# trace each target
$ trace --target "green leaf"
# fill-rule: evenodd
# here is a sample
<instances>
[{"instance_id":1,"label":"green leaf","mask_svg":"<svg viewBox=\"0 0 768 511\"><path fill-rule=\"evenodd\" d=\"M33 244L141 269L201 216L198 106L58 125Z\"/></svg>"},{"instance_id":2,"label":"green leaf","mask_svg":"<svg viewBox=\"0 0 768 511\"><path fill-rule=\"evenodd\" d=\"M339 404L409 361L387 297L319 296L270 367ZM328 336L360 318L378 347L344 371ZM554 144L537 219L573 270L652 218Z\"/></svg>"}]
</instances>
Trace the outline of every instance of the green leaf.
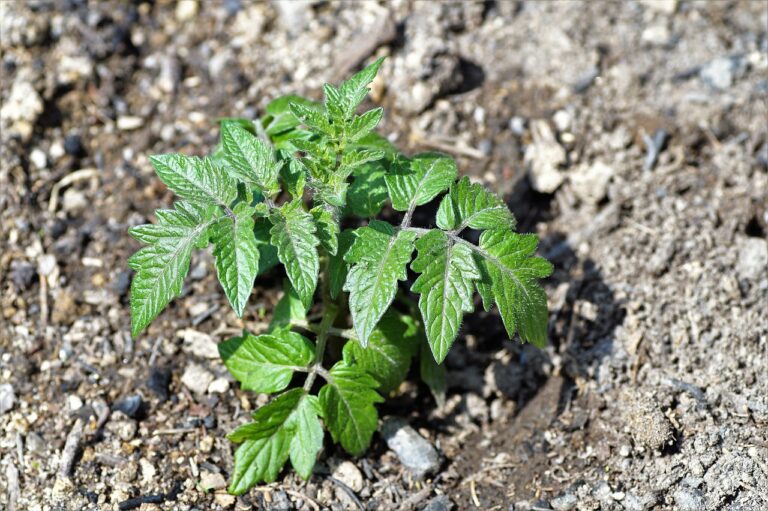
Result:
<instances>
[{"instance_id":1,"label":"green leaf","mask_svg":"<svg viewBox=\"0 0 768 511\"><path fill-rule=\"evenodd\" d=\"M292 415L303 400L304 390L299 388L285 392L257 410L252 416L254 421L238 428L227 436L231 442L241 443L235 454L235 464L228 492L239 496L260 482L273 482L290 456L291 445L295 438L295 420Z\"/></svg>"},{"instance_id":2,"label":"green leaf","mask_svg":"<svg viewBox=\"0 0 768 511\"><path fill-rule=\"evenodd\" d=\"M299 103L291 103L290 108L295 117L308 127L331 136L335 134L335 129L333 125L331 125L325 113Z\"/></svg>"},{"instance_id":3,"label":"green leaf","mask_svg":"<svg viewBox=\"0 0 768 511\"><path fill-rule=\"evenodd\" d=\"M196 157L178 154L153 155L149 158L159 177L170 189L180 197L192 202L228 207L237 196L237 188L236 183L227 173L221 165L210 158L201 159Z\"/></svg>"},{"instance_id":4,"label":"green leaf","mask_svg":"<svg viewBox=\"0 0 768 511\"><path fill-rule=\"evenodd\" d=\"M343 357L347 364L359 366L376 379L379 384L379 390L382 394L386 394L398 388L407 375L414 350L414 346L418 346L419 339L417 326L412 319L406 316L389 312L383 316L377 327L371 335L367 346L363 347L356 339L348 341L343 347Z\"/></svg>"},{"instance_id":5,"label":"green leaf","mask_svg":"<svg viewBox=\"0 0 768 511\"><path fill-rule=\"evenodd\" d=\"M474 281L482 278L473 259L472 250L466 245L453 242L443 231L434 230L415 241L418 254L410 266L414 271L421 274L414 283L411 290L420 294L419 303L428 340L436 361L442 362L456 338L464 313L473 311L473 301Z\"/></svg>"},{"instance_id":6,"label":"green leaf","mask_svg":"<svg viewBox=\"0 0 768 511\"><path fill-rule=\"evenodd\" d=\"M223 123L221 131L222 144L226 152L226 159L230 162L232 174L239 180L249 185L258 187L265 195L270 196L274 194L279 190L277 180L280 164L276 161L273 149L269 145L235 123Z\"/></svg>"},{"instance_id":7,"label":"green leaf","mask_svg":"<svg viewBox=\"0 0 768 511\"><path fill-rule=\"evenodd\" d=\"M350 146L357 148L377 149L383 151L385 155L384 158L387 161L393 161L400 153L396 147L384 137L375 132L370 132L355 143Z\"/></svg>"},{"instance_id":8,"label":"green leaf","mask_svg":"<svg viewBox=\"0 0 768 511\"><path fill-rule=\"evenodd\" d=\"M270 393L279 391L287 387L291 380L294 371L304 369L312 362L314 355L312 343L307 339L299 334L284 328L275 330L271 333L257 336L247 333L242 337L234 337L218 345L220 355L229 372L240 382L243 389L257 392Z\"/></svg>"},{"instance_id":9,"label":"green leaf","mask_svg":"<svg viewBox=\"0 0 768 511\"><path fill-rule=\"evenodd\" d=\"M211 230L211 239L214 244L214 250L215 264L219 280L231 305L238 317L242 317L243 311L252 291L259 266L259 258L258 243L254 234L253 208L244 203L239 203L234 209L233 215L222 218Z\"/></svg>"},{"instance_id":10,"label":"green leaf","mask_svg":"<svg viewBox=\"0 0 768 511\"><path fill-rule=\"evenodd\" d=\"M439 207L437 215L437 225L442 229L460 231L467 227L475 229L515 229L514 217L503 200L477 183L471 183L468 177L464 177L459 182L452 185L450 193L444 197Z\"/></svg>"},{"instance_id":11,"label":"green leaf","mask_svg":"<svg viewBox=\"0 0 768 511\"><path fill-rule=\"evenodd\" d=\"M445 402L447 384L446 369L444 364L438 364L435 360L428 343L425 338L421 344L420 363L420 374L421 378L428 386L436 402L439 407L443 406Z\"/></svg>"},{"instance_id":12,"label":"green leaf","mask_svg":"<svg viewBox=\"0 0 768 511\"><path fill-rule=\"evenodd\" d=\"M478 288L486 306L492 297L498 307L508 335L512 337L516 329L522 339L539 347L546 345L547 321L547 298L537 279L549 276L552 271L552 264L540 257L531 257L535 252L538 241L534 234L519 234L505 230L498 229L485 231L481 234L479 247L475 249L475 258L482 277L482 283Z\"/></svg>"},{"instance_id":13,"label":"green leaf","mask_svg":"<svg viewBox=\"0 0 768 511\"><path fill-rule=\"evenodd\" d=\"M301 399L288 419L287 424L293 427L294 435L290 445L290 457L291 463L298 474L305 480L309 478L316 463L317 457L323 445L324 432L318 416L321 415L321 407L317 397L305 394Z\"/></svg>"},{"instance_id":14,"label":"green leaf","mask_svg":"<svg viewBox=\"0 0 768 511\"><path fill-rule=\"evenodd\" d=\"M339 222L334 218L334 214L326 208L321 206L317 206L310 211L315 221L317 228L317 235L321 244L330 255L335 255L338 248Z\"/></svg>"},{"instance_id":15,"label":"green leaf","mask_svg":"<svg viewBox=\"0 0 768 511\"><path fill-rule=\"evenodd\" d=\"M361 115L355 117L349 125L347 139L352 142L358 141L369 134L373 130L374 130L381 120L383 115L383 108L379 107L368 111Z\"/></svg>"},{"instance_id":16,"label":"green leaf","mask_svg":"<svg viewBox=\"0 0 768 511\"><path fill-rule=\"evenodd\" d=\"M294 289L290 285L288 281L284 279L283 286L284 292L283 296L276 305L273 311L272 319L269 326L270 331L280 327L288 326L295 321L306 321L306 310L303 303Z\"/></svg>"},{"instance_id":17,"label":"green leaf","mask_svg":"<svg viewBox=\"0 0 768 511\"><path fill-rule=\"evenodd\" d=\"M412 207L423 205L435 198L440 193L448 189L457 177L457 168L454 160L448 156L437 153L423 153L414 157L410 162L399 162L392 167L389 174L385 178L393 208L399 211L405 211Z\"/></svg>"},{"instance_id":18,"label":"green leaf","mask_svg":"<svg viewBox=\"0 0 768 511\"><path fill-rule=\"evenodd\" d=\"M291 158L287 165L283 165L280 175L286 189L294 199L301 199L303 196L306 183L306 171L304 166L298 160Z\"/></svg>"},{"instance_id":19,"label":"green leaf","mask_svg":"<svg viewBox=\"0 0 768 511\"><path fill-rule=\"evenodd\" d=\"M383 167L380 163L369 163L356 168L353 173L354 179L347 192L347 205L349 213L356 216L367 218L375 216L380 212L388 197L386 185L384 177L386 173Z\"/></svg>"},{"instance_id":20,"label":"green leaf","mask_svg":"<svg viewBox=\"0 0 768 511\"><path fill-rule=\"evenodd\" d=\"M292 285L307 309L311 305L318 278L319 268L319 257L317 249L319 241L315 234L316 228L312 215L304 210L302 200L295 200L285 204L278 210L274 211L270 217L273 224L271 231L271 242L277 249L279 260L283 263Z\"/></svg>"},{"instance_id":21,"label":"green leaf","mask_svg":"<svg viewBox=\"0 0 768 511\"><path fill-rule=\"evenodd\" d=\"M254 122L250 119L244 118L230 117L218 118L217 121L222 128L226 124L234 124L239 126L254 135L257 135L257 131Z\"/></svg>"},{"instance_id":22,"label":"green leaf","mask_svg":"<svg viewBox=\"0 0 768 511\"><path fill-rule=\"evenodd\" d=\"M357 150L345 152L342 159L342 163L337 172L344 175L346 178L355 168L367 163L379 160L383 158L385 154L384 151L372 149L363 149L361 150Z\"/></svg>"},{"instance_id":23,"label":"green leaf","mask_svg":"<svg viewBox=\"0 0 768 511\"><path fill-rule=\"evenodd\" d=\"M340 233L338 239L339 243L337 253L329 258L328 268L329 278L329 290L331 298L335 299L342 290L348 274L349 264L344 259L351 246L355 239L355 235L353 230L347 229Z\"/></svg>"},{"instance_id":24,"label":"green leaf","mask_svg":"<svg viewBox=\"0 0 768 511\"><path fill-rule=\"evenodd\" d=\"M268 271L279 263L276 246L271 245L271 239L270 230L272 226L271 222L266 218L255 218L254 235L257 241L257 245L259 253L257 277Z\"/></svg>"},{"instance_id":25,"label":"green leaf","mask_svg":"<svg viewBox=\"0 0 768 511\"><path fill-rule=\"evenodd\" d=\"M299 126L301 122L293 113L290 108L291 103L300 104L321 111L323 107L318 103L302 97L294 95L287 95L278 98L270 102L266 108L266 115L263 119L263 124L268 135L274 139L275 136L293 130Z\"/></svg>"},{"instance_id":26,"label":"green leaf","mask_svg":"<svg viewBox=\"0 0 768 511\"><path fill-rule=\"evenodd\" d=\"M385 58L383 57L378 59L373 63L354 75L348 80L342 83L339 87L339 109L344 115L344 119L350 119L360 104L365 98L369 91L368 85L372 82Z\"/></svg>"},{"instance_id":27,"label":"green leaf","mask_svg":"<svg viewBox=\"0 0 768 511\"><path fill-rule=\"evenodd\" d=\"M346 262L353 263L343 289L350 292L349 305L355 330L362 345L366 346L370 335L381 317L387 310L395 296L399 281L407 278L406 266L410 261L414 246L415 233L411 231L400 231L395 233L394 228L386 222L373 221L367 226L356 230L356 238L351 248L345 257Z\"/></svg>"},{"instance_id":28,"label":"green leaf","mask_svg":"<svg viewBox=\"0 0 768 511\"><path fill-rule=\"evenodd\" d=\"M128 261L128 266L136 271L132 282L130 295L132 327L132 335L137 336L165 307L172 299L181 293L184 278L188 271L193 248L204 248L208 243L209 229L219 219L217 215L218 207L181 202L176 203L176 210L157 210L158 223L153 225L143 225L132 228L128 231L135 239L149 244L132 255Z\"/></svg>"},{"instance_id":29,"label":"green leaf","mask_svg":"<svg viewBox=\"0 0 768 511\"><path fill-rule=\"evenodd\" d=\"M340 443L347 452L353 455L360 455L365 452L377 427L379 417L373 404L383 402L383 398L374 390L377 385L376 380L359 367L351 366L342 360L334 365L330 372L330 381L320 389L319 398L326 426L335 442Z\"/></svg>"}]
</instances>

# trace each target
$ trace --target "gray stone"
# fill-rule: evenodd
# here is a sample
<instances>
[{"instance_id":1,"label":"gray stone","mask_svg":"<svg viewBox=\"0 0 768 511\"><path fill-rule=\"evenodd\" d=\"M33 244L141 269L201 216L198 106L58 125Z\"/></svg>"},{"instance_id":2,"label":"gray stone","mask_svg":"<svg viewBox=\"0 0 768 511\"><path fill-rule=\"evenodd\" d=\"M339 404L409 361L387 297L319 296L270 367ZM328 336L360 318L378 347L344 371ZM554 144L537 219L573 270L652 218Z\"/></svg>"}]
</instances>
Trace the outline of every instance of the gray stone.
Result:
<instances>
[{"instance_id":1,"label":"gray stone","mask_svg":"<svg viewBox=\"0 0 768 511\"><path fill-rule=\"evenodd\" d=\"M531 123L531 130L534 142L525 149L524 160L528 173L529 180L533 189L541 193L552 193L557 190L566 176L558 169L567 162L566 150L557 142L554 134L547 121L543 120L538 120Z\"/></svg>"},{"instance_id":2,"label":"gray stone","mask_svg":"<svg viewBox=\"0 0 768 511\"><path fill-rule=\"evenodd\" d=\"M551 500L550 503L552 507L555 511L569 511L575 508L578 502L578 497L574 494L569 492L562 495Z\"/></svg>"},{"instance_id":3,"label":"gray stone","mask_svg":"<svg viewBox=\"0 0 768 511\"><path fill-rule=\"evenodd\" d=\"M740 240L737 245L739 255L736 267L737 272L740 278L748 280L758 280L762 277L765 278L768 273L768 241L762 238L748 237Z\"/></svg>"},{"instance_id":4,"label":"gray stone","mask_svg":"<svg viewBox=\"0 0 768 511\"><path fill-rule=\"evenodd\" d=\"M395 453L401 462L412 474L417 479L422 478L429 473L435 472L439 467L439 455L433 446L402 419L390 417L384 420L381 427L381 432L387 444Z\"/></svg>"},{"instance_id":5,"label":"gray stone","mask_svg":"<svg viewBox=\"0 0 768 511\"><path fill-rule=\"evenodd\" d=\"M447 495L440 495L430 500L427 504L422 511L450 511L454 508L454 504Z\"/></svg>"},{"instance_id":6,"label":"gray stone","mask_svg":"<svg viewBox=\"0 0 768 511\"><path fill-rule=\"evenodd\" d=\"M14 390L11 384L2 384L0 387L0 414L4 414L12 409L15 403L16 396L15 395Z\"/></svg>"},{"instance_id":7,"label":"gray stone","mask_svg":"<svg viewBox=\"0 0 768 511\"><path fill-rule=\"evenodd\" d=\"M34 432L31 432L27 434L25 443L27 451L37 454L44 454L47 450L47 445L44 439L38 434Z\"/></svg>"},{"instance_id":8,"label":"gray stone","mask_svg":"<svg viewBox=\"0 0 768 511\"><path fill-rule=\"evenodd\" d=\"M686 487L682 487L674 492L674 498L678 508L682 511L698 511L706 508L706 501L702 492L698 489Z\"/></svg>"},{"instance_id":9,"label":"gray stone","mask_svg":"<svg viewBox=\"0 0 768 511\"><path fill-rule=\"evenodd\" d=\"M719 57L711 61L701 68L700 74L700 78L708 85L712 88L718 90L725 90L729 88L734 84L735 80L743 74L745 70L746 64L745 60L739 56L734 56L730 57Z\"/></svg>"}]
</instances>

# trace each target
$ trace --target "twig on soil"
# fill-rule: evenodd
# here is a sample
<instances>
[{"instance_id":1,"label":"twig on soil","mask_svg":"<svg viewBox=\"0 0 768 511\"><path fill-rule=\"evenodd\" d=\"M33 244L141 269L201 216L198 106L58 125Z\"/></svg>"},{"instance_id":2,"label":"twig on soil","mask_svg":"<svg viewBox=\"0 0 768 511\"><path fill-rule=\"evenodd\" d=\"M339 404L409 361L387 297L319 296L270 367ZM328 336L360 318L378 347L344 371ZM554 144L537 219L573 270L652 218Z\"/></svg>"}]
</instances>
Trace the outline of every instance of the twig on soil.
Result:
<instances>
[{"instance_id":1,"label":"twig on soil","mask_svg":"<svg viewBox=\"0 0 768 511\"><path fill-rule=\"evenodd\" d=\"M480 504L478 496L476 491L476 487L475 480L471 478L470 483L470 487L471 497L475 507L480 508Z\"/></svg>"},{"instance_id":2,"label":"twig on soil","mask_svg":"<svg viewBox=\"0 0 768 511\"><path fill-rule=\"evenodd\" d=\"M361 511L365 511L365 508L355 494L354 491L345 484L339 480L332 476L327 476L329 480L341 488L353 501Z\"/></svg>"},{"instance_id":3,"label":"twig on soil","mask_svg":"<svg viewBox=\"0 0 768 511\"><path fill-rule=\"evenodd\" d=\"M98 178L99 172L97 168L87 168L78 170L67 175L60 180L53 186L50 197L48 211L51 213L55 212L58 202L58 197L62 188L76 182L88 179L94 179Z\"/></svg>"},{"instance_id":4,"label":"twig on soil","mask_svg":"<svg viewBox=\"0 0 768 511\"><path fill-rule=\"evenodd\" d=\"M59 471L59 476L63 478L68 478L72 472L77 452L79 448L84 429L84 424L81 419L77 419L66 439L65 445L63 451Z\"/></svg>"},{"instance_id":5,"label":"twig on soil","mask_svg":"<svg viewBox=\"0 0 768 511\"><path fill-rule=\"evenodd\" d=\"M432 486L425 486L425 487L409 497L400 504L399 508L403 511L408 511L414 508L421 502L429 496L432 491Z\"/></svg>"},{"instance_id":6,"label":"twig on soil","mask_svg":"<svg viewBox=\"0 0 768 511\"><path fill-rule=\"evenodd\" d=\"M486 155L478 149L467 145L463 142L457 139L451 138L440 139L440 140L429 139L423 134L417 132L413 134L413 139L415 143L419 144L448 153L464 156L475 159L485 159Z\"/></svg>"},{"instance_id":7,"label":"twig on soil","mask_svg":"<svg viewBox=\"0 0 768 511\"><path fill-rule=\"evenodd\" d=\"M173 428L171 429L161 429L153 431L153 436L183 434L196 431L196 428Z\"/></svg>"},{"instance_id":8,"label":"twig on soil","mask_svg":"<svg viewBox=\"0 0 768 511\"><path fill-rule=\"evenodd\" d=\"M288 489L283 489L286 493L309 504L315 511L320 511L321 507L318 502L314 500L306 495L296 491Z\"/></svg>"},{"instance_id":9,"label":"twig on soil","mask_svg":"<svg viewBox=\"0 0 768 511\"><path fill-rule=\"evenodd\" d=\"M158 337L153 344L150 354L148 365L150 367L154 367L157 357L159 353L159 347L162 341L162 337Z\"/></svg>"}]
</instances>

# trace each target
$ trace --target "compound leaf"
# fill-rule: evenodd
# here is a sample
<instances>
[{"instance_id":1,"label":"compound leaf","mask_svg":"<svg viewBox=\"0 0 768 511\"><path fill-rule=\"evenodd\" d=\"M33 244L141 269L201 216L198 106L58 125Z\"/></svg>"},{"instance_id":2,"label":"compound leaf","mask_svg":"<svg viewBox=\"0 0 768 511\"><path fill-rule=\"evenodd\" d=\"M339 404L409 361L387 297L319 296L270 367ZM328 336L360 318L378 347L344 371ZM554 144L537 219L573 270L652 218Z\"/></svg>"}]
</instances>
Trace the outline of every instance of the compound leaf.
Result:
<instances>
[{"instance_id":1,"label":"compound leaf","mask_svg":"<svg viewBox=\"0 0 768 511\"><path fill-rule=\"evenodd\" d=\"M348 212L356 216L367 218L373 217L379 213L386 202L388 196L384 177L386 173L382 165L374 162L357 167L353 172L354 179L347 192L347 204Z\"/></svg>"},{"instance_id":2,"label":"compound leaf","mask_svg":"<svg viewBox=\"0 0 768 511\"><path fill-rule=\"evenodd\" d=\"M188 271L193 248L202 248L207 245L210 227L218 220L218 207L181 201L176 204L176 210L157 210L158 224L133 227L128 232L136 239L148 244L132 255L128 260L128 266L136 271L131 287L130 299L131 305L132 335L136 336L159 314L172 299L181 293L183 280Z\"/></svg>"},{"instance_id":3,"label":"compound leaf","mask_svg":"<svg viewBox=\"0 0 768 511\"><path fill-rule=\"evenodd\" d=\"M317 228L317 235L323 248L331 255L335 255L338 248L339 223L335 218L333 212L328 209L321 206L317 206L310 211L315 221Z\"/></svg>"},{"instance_id":4,"label":"compound leaf","mask_svg":"<svg viewBox=\"0 0 768 511\"><path fill-rule=\"evenodd\" d=\"M333 135L335 130L334 126L330 124L325 112L316 109L305 105L301 103L291 103L290 106L291 112L303 123L308 127L319 131L328 135Z\"/></svg>"},{"instance_id":5,"label":"compound leaf","mask_svg":"<svg viewBox=\"0 0 768 511\"><path fill-rule=\"evenodd\" d=\"M437 225L442 229L460 231L467 227L475 229L515 229L515 219L503 200L477 183L471 183L468 177L464 177L452 186L450 192L443 199L437 213Z\"/></svg>"},{"instance_id":6,"label":"compound leaf","mask_svg":"<svg viewBox=\"0 0 768 511\"><path fill-rule=\"evenodd\" d=\"M235 181L229 176L224 168L212 158L201 159L193 156L187 156L180 154L153 155L149 158L159 177L168 187L181 198L202 204L219 205L227 208L237 196L237 186Z\"/></svg>"},{"instance_id":7,"label":"compound leaf","mask_svg":"<svg viewBox=\"0 0 768 511\"><path fill-rule=\"evenodd\" d=\"M329 290L331 298L335 299L342 290L348 274L349 264L344 259L351 246L355 239L354 230L346 229L339 234L338 241L338 248L337 253L329 258Z\"/></svg>"},{"instance_id":8,"label":"compound leaf","mask_svg":"<svg viewBox=\"0 0 768 511\"><path fill-rule=\"evenodd\" d=\"M338 87L338 93L337 97L332 99L333 104L332 108L338 110L343 116L342 120L349 120L353 115L360 104L365 98L369 91L368 85L373 81L384 59L383 56L350 78ZM332 111L330 107L328 112Z\"/></svg>"},{"instance_id":9,"label":"compound leaf","mask_svg":"<svg viewBox=\"0 0 768 511\"><path fill-rule=\"evenodd\" d=\"M280 327L288 326L293 322L306 320L306 310L301 300L296 292L287 280L284 280L283 285L284 293L282 297L275 306L269 328L270 331Z\"/></svg>"},{"instance_id":10,"label":"compound leaf","mask_svg":"<svg viewBox=\"0 0 768 511\"><path fill-rule=\"evenodd\" d=\"M299 475L305 480L309 478L315 465L318 454L322 448L324 433L319 418L321 411L319 400L316 396L305 394L300 400L287 421L288 425L293 427L295 433L290 445L290 456L291 464Z\"/></svg>"},{"instance_id":11,"label":"compound leaf","mask_svg":"<svg viewBox=\"0 0 768 511\"><path fill-rule=\"evenodd\" d=\"M379 391L383 394L387 394L397 388L405 378L408 372L414 348L419 343L418 327L410 317L388 312L382 318L370 337L367 346L363 347L356 339L348 341L343 347L343 356L348 365L355 365L362 368L379 382Z\"/></svg>"},{"instance_id":12,"label":"compound leaf","mask_svg":"<svg viewBox=\"0 0 768 511\"><path fill-rule=\"evenodd\" d=\"M233 175L242 182L259 188L265 195L270 196L279 191L277 179L281 164L276 161L273 149L266 143L236 123L223 123L221 130L222 144L225 150L225 157L230 164Z\"/></svg>"},{"instance_id":13,"label":"compound leaf","mask_svg":"<svg viewBox=\"0 0 768 511\"><path fill-rule=\"evenodd\" d=\"M243 494L253 486L263 481L268 483L274 481L290 456L290 450L294 437L295 425L292 416L301 402L304 395L303 389L299 388L285 392L257 410L252 416L253 422L240 427L227 436L230 441L241 444L235 454L235 464L229 488L229 492L235 495Z\"/></svg>"},{"instance_id":14,"label":"compound leaf","mask_svg":"<svg viewBox=\"0 0 768 511\"><path fill-rule=\"evenodd\" d=\"M291 112L290 104L300 104L318 110L322 109L321 105L306 98L294 95L287 95L278 98L270 102L266 107L266 115L263 119L263 123L267 134L274 140L276 136L296 129L302 122Z\"/></svg>"},{"instance_id":15,"label":"compound leaf","mask_svg":"<svg viewBox=\"0 0 768 511\"><path fill-rule=\"evenodd\" d=\"M259 254L257 276L261 275L269 270L278 264L279 260L277 256L277 248L270 244L271 239L270 230L272 225L268 218L255 218L254 235L257 241Z\"/></svg>"},{"instance_id":16,"label":"compound leaf","mask_svg":"<svg viewBox=\"0 0 768 511\"><path fill-rule=\"evenodd\" d=\"M473 301L474 281L481 278L473 257L472 250L466 245L454 242L443 231L433 230L416 241L418 255L411 265L412 270L420 274L410 290L420 294L419 303L428 340L436 361L441 364L457 336L464 312L473 312Z\"/></svg>"},{"instance_id":17,"label":"compound leaf","mask_svg":"<svg viewBox=\"0 0 768 511\"><path fill-rule=\"evenodd\" d=\"M410 261L416 235L413 231L402 231L396 232L390 224L380 221L373 221L367 226L356 230L356 239L345 257L346 262L353 263L343 289L350 292L349 305L355 330L362 345L366 347L368 339L379 320L393 301L397 290L399 280L405 280L407 276L406 266Z\"/></svg>"},{"instance_id":18,"label":"compound leaf","mask_svg":"<svg viewBox=\"0 0 768 511\"><path fill-rule=\"evenodd\" d=\"M383 108L379 107L368 111L359 116L355 116L355 117L350 124L348 130L347 139L352 142L356 142L364 137L374 130L381 120L383 115Z\"/></svg>"},{"instance_id":19,"label":"compound leaf","mask_svg":"<svg viewBox=\"0 0 768 511\"><path fill-rule=\"evenodd\" d=\"M367 449L373 434L377 430L378 415L373 404L383 402L383 398L374 390L377 386L376 380L361 368L352 366L343 360L334 365L330 372L329 382L320 389L319 398L326 426L335 442L340 443L345 450L353 455L361 455Z\"/></svg>"},{"instance_id":20,"label":"compound leaf","mask_svg":"<svg viewBox=\"0 0 768 511\"><path fill-rule=\"evenodd\" d=\"M482 277L478 289L487 308L492 297L498 307L508 335L512 337L517 330L522 339L542 348L546 344L547 322L547 300L546 295L536 279L549 276L552 271L552 264L540 257L531 257L535 252L538 241L534 234L519 234L504 229L486 230L481 235L479 245L475 250L475 258Z\"/></svg>"},{"instance_id":21,"label":"compound leaf","mask_svg":"<svg viewBox=\"0 0 768 511\"><path fill-rule=\"evenodd\" d=\"M254 210L245 203L240 203L234 208L233 215L224 217L212 228L211 239L214 244L214 250L215 264L219 280L231 305L238 317L242 317L243 311L250 295L259 269L259 256L258 243L254 233L254 220L252 216Z\"/></svg>"},{"instance_id":22,"label":"compound leaf","mask_svg":"<svg viewBox=\"0 0 768 511\"><path fill-rule=\"evenodd\" d=\"M319 270L319 257L317 249L319 241L316 235L316 226L312 215L304 210L301 200L295 200L285 204L278 210L274 211L270 217L273 225L270 231L272 244L277 248L278 257L285 267L287 275L306 308L310 306L316 288Z\"/></svg>"},{"instance_id":23,"label":"compound leaf","mask_svg":"<svg viewBox=\"0 0 768 511\"><path fill-rule=\"evenodd\" d=\"M243 389L266 393L277 392L287 387L295 371L306 368L312 361L314 356L313 346L308 339L286 328L279 328L271 333L257 336L247 333L242 337L234 337L218 345L220 355L230 373L240 382Z\"/></svg>"},{"instance_id":24,"label":"compound leaf","mask_svg":"<svg viewBox=\"0 0 768 511\"><path fill-rule=\"evenodd\" d=\"M410 162L399 160L391 169L385 178L393 208L399 211L405 211L412 207L423 205L433 199L439 194L449 188L456 178L457 174L457 168L454 160L448 156L438 153L424 153L415 156Z\"/></svg>"}]
</instances>

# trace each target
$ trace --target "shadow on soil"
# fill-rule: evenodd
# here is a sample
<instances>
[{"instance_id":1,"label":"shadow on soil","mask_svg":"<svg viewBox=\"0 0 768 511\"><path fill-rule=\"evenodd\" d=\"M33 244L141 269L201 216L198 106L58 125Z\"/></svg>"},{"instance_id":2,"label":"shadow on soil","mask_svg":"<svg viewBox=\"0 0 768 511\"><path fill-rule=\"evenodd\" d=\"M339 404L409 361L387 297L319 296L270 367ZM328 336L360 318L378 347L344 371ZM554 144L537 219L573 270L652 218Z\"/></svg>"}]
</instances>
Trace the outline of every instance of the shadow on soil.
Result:
<instances>
[{"instance_id":1,"label":"shadow on soil","mask_svg":"<svg viewBox=\"0 0 768 511\"><path fill-rule=\"evenodd\" d=\"M510 417L501 417L467 437L455 466L458 473L456 503L461 509L472 507L469 485L462 483L481 474L476 480L477 494L482 508L539 498L535 487L547 487L556 494L561 483L552 478L548 455L549 445L543 433L556 424L559 429L569 432L585 429L588 425L591 409L571 406L574 401L585 402L585 396L579 396L575 380L596 378L602 359L612 354L615 328L624 320L624 308L615 300L613 290L604 282L601 270L591 259L578 257L574 247L569 246L564 235L557 233L541 239L539 253L549 257L555 267L553 275L544 282L550 297L549 350L540 350L517 340L509 341L496 311L485 313L479 305L476 313L468 317L464 330L466 342L458 343L454 356L448 359L450 381L456 382L453 391L478 393L488 402L498 395L515 402L515 414ZM509 204L519 222L518 232L532 232L537 223L550 221L557 213L551 196L535 193L526 179L520 179L514 187ZM499 453L506 453L506 472L488 471L487 467L494 464L491 459ZM512 355L508 359L496 360L503 347Z\"/></svg>"}]
</instances>

